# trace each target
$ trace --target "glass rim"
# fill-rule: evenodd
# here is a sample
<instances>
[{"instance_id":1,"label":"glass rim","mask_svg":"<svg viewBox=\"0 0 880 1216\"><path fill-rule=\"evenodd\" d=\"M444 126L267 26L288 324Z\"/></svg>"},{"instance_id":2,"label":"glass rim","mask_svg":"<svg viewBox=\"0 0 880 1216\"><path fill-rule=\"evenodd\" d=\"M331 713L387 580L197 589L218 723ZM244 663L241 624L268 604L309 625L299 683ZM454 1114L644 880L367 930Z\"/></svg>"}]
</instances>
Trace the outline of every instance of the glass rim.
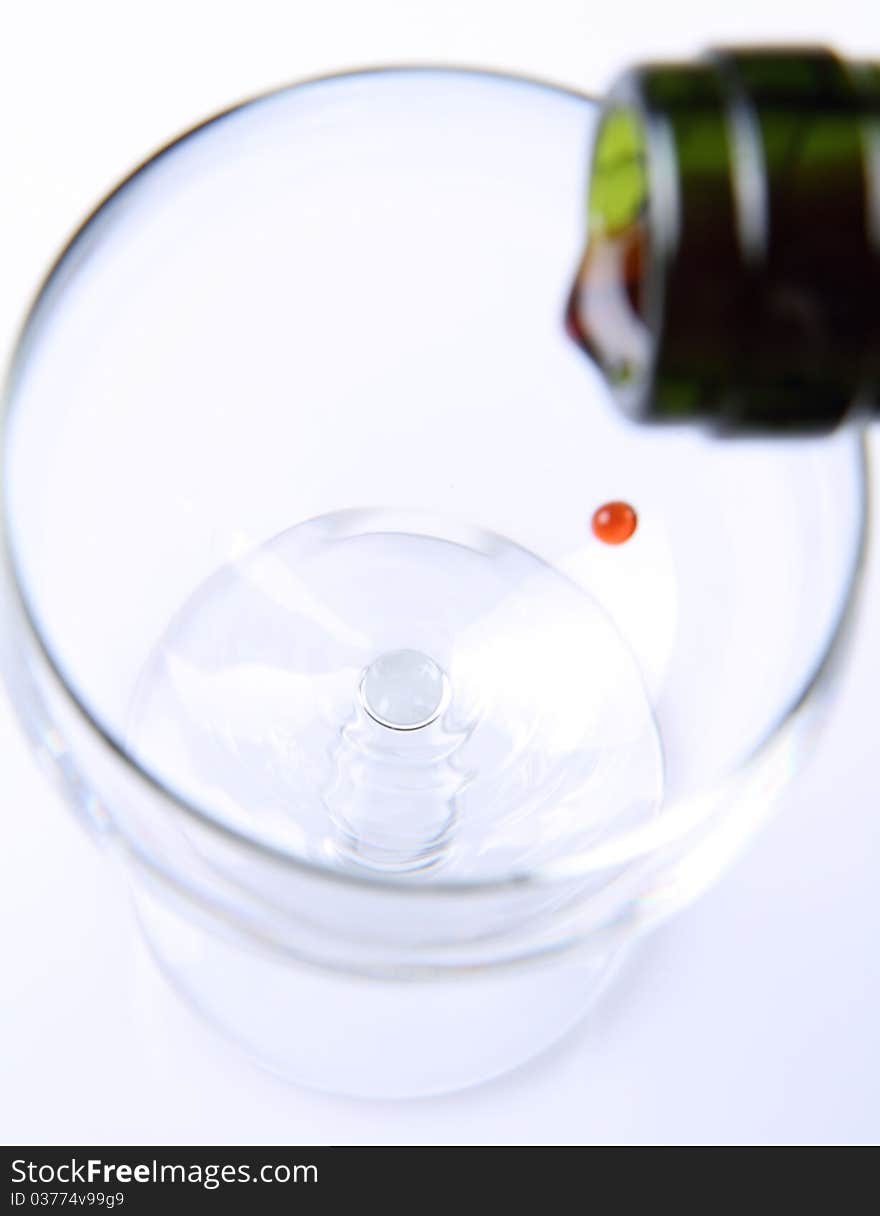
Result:
<instances>
[{"instance_id":1,"label":"glass rim","mask_svg":"<svg viewBox=\"0 0 880 1216\"><path fill-rule=\"evenodd\" d=\"M0 503L0 563L16 617L62 698L86 730L145 792L208 832L265 861L288 867L307 878L354 888L412 897L490 895L587 877L596 871L633 862L684 837L707 817L699 813L700 804L722 792L737 775L750 770L770 751L822 683L842 649L854 617L868 549L870 486L870 460L866 438L854 436L854 447L858 447L859 528L852 565L840 607L821 654L783 710L775 718L758 744L731 770L692 795L684 796L646 823L535 868L484 878L438 878L377 872L348 870L310 859L252 836L177 793L165 780L133 756L119 737L86 706L40 629L14 559L5 497ZM230 117L277 96L320 85L394 75L463 77L531 87L595 107L602 99L581 89L522 73L463 65L436 63L394 63L319 74L260 91L193 124L145 158L101 198L65 242L39 284L13 342L0 393L0 461L5 461L7 431L17 377L52 291L84 237L117 199L167 154ZM113 828L124 841L124 833L111 822Z\"/></svg>"}]
</instances>

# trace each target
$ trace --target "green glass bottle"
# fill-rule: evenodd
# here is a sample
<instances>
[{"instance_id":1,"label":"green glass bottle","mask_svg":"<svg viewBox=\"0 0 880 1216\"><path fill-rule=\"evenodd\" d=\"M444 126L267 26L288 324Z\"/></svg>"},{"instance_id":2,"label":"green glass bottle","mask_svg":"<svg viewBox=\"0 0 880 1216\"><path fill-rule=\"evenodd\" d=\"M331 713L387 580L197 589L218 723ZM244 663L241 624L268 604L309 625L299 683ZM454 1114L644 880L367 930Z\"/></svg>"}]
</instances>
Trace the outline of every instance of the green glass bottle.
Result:
<instances>
[{"instance_id":1,"label":"green glass bottle","mask_svg":"<svg viewBox=\"0 0 880 1216\"><path fill-rule=\"evenodd\" d=\"M849 415L880 412L880 64L850 64L824 48L719 50L691 63L643 66L627 72L612 88L602 113L593 152L586 251L570 298L568 328L602 368L623 410L638 420L703 421L721 431L804 432L828 430Z\"/></svg>"}]
</instances>

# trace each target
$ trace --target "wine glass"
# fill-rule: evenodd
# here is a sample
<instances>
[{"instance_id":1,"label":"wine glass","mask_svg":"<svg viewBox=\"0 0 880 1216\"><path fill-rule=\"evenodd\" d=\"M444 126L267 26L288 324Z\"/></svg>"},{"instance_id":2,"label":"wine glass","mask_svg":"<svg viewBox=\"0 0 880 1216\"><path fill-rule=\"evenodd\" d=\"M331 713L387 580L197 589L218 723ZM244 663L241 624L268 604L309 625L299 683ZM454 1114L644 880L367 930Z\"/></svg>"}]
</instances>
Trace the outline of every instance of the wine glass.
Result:
<instances>
[{"instance_id":1,"label":"wine glass","mask_svg":"<svg viewBox=\"0 0 880 1216\"><path fill-rule=\"evenodd\" d=\"M599 106L589 98L529 80L464 70L398 69L333 76L285 88L232 109L170 144L127 179L89 218L59 258L28 317L8 378L4 432L4 673L21 718L88 828L127 864L143 929L167 975L204 1013L268 1066L308 1086L395 1097L451 1090L499 1074L538 1052L579 1020L631 942L709 885L767 812L810 742L851 616L865 544L866 464L859 435L767 443L640 429L618 417L602 380L564 333L565 299L582 240L584 179Z\"/></svg>"}]
</instances>

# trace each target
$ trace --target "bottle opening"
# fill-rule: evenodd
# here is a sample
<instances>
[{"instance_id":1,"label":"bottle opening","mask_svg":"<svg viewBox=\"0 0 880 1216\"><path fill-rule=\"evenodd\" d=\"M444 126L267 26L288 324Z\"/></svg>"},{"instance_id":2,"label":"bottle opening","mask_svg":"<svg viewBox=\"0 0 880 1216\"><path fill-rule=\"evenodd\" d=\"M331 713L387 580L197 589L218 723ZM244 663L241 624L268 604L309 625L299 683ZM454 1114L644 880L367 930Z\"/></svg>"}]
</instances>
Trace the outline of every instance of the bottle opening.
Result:
<instances>
[{"instance_id":1,"label":"bottle opening","mask_svg":"<svg viewBox=\"0 0 880 1216\"><path fill-rule=\"evenodd\" d=\"M603 115L594 146L588 201L588 236L585 250L570 297L566 322L569 333L599 365L612 385L623 386L636 379L647 358L649 335L645 319L644 282L649 258L648 197L645 132L640 117L630 107L612 107Z\"/></svg>"}]
</instances>

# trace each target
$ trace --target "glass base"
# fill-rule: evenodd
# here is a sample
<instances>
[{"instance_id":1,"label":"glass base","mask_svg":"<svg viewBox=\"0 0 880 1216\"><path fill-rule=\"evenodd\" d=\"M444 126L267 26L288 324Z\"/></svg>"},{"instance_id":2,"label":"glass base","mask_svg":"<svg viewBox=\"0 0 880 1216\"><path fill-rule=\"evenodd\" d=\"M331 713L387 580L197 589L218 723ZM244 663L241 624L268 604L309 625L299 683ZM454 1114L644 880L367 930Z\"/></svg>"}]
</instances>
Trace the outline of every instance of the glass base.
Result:
<instances>
[{"instance_id":1,"label":"glass base","mask_svg":"<svg viewBox=\"0 0 880 1216\"><path fill-rule=\"evenodd\" d=\"M148 943L164 975L192 1006L260 1065L290 1082L317 1090L365 1098L405 1099L441 1094L477 1085L514 1069L545 1050L576 1025L605 986L622 952L618 949L596 957L581 956L461 977L398 981L333 972L288 959L221 932L181 902L141 878L133 886L137 915Z\"/></svg>"},{"instance_id":2,"label":"glass base","mask_svg":"<svg viewBox=\"0 0 880 1216\"><path fill-rule=\"evenodd\" d=\"M178 608L141 673L129 720L128 744L153 770L173 774L175 790L244 834L323 866L385 874L441 868L446 879L480 880L525 870L569 853L604 834L643 822L655 815L663 796L663 758L658 732L639 664L610 617L588 591L513 541L446 517L352 510L325 515L291 528L216 571Z\"/></svg>"}]
</instances>

